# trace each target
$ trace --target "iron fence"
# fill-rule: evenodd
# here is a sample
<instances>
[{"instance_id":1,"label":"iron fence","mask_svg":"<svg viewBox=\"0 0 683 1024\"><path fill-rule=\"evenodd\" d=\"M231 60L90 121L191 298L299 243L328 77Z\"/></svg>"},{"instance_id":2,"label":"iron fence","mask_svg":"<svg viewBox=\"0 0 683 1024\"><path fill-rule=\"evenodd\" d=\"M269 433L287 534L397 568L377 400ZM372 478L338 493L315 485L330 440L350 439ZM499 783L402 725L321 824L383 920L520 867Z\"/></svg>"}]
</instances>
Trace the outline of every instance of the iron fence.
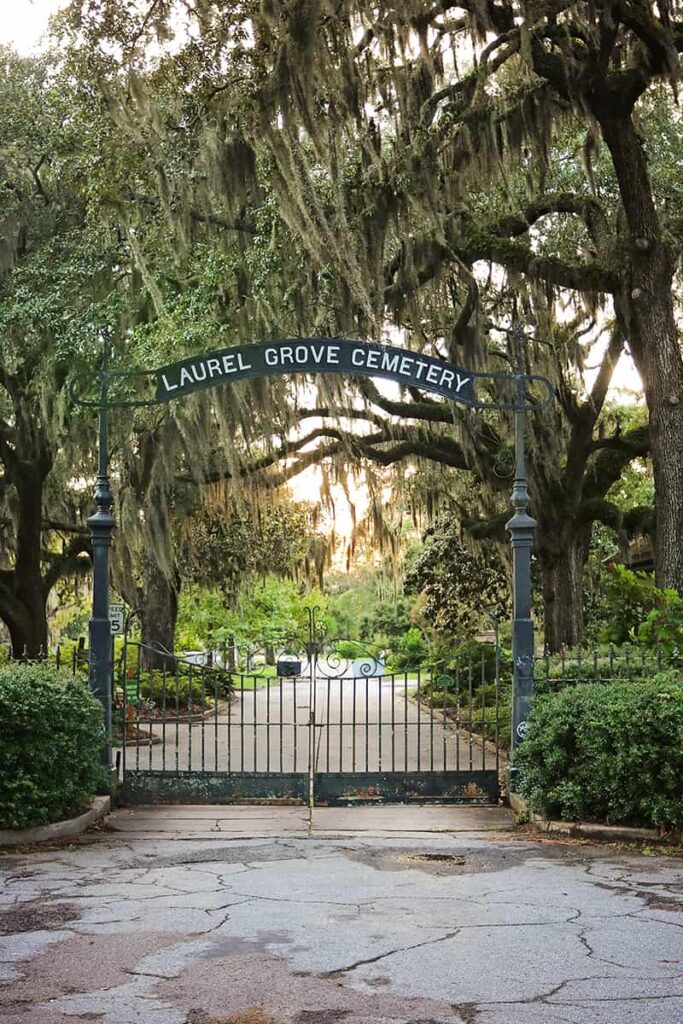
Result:
<instances>
[{"instance_id":1,"label":"iron fence","mask_svg":"<svg viewBox=\"0 0 683 1024\"><path fill-rule=\"evenodd\" d=\"M660 673L683 668L676 654L661 648L648 648L641 645L610 645L596 645L590 649L580 648L566 649L554 654L545 652L535 659L535 686L537 692L546 692L561 689L566 686L587 683L633 682L652 678Z\"/></svg>"}]
</instances>

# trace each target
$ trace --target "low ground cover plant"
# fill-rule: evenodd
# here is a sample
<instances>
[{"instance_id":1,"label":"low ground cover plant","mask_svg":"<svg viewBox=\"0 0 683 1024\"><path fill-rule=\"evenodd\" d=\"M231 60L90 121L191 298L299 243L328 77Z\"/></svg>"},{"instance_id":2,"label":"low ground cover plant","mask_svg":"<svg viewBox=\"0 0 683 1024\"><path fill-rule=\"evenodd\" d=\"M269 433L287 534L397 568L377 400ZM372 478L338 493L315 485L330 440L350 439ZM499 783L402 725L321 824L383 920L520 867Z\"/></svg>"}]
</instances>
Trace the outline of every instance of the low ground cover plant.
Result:
<instances>
[{"instance_id":1,"label":"low ground cover plant","mask_svg":"<svg viewBox=\"0 0 683 1024\"><path fill-rule=\"evenodd\" d=\"M106 791L107 779L100 762L103 735L101 706L91 693L86 680L48 665L13 664L0 667L0 828L26 828L64 819L83 810L94 793Z\"/></svg>"},{"instance_id":2,"label":"low ground cover plant","mask_svg":"<svg viewBox=\"0 0 683 1024\"><path fill-rule=\"evenodd\" d=\"M683 683L668 672L647 680L569 687L557 692L537 695L530 717L526 738L513 756L520 773L519 789L535 812L554 818L680 829L683 825Z\"/></svg>"}]
</instances>

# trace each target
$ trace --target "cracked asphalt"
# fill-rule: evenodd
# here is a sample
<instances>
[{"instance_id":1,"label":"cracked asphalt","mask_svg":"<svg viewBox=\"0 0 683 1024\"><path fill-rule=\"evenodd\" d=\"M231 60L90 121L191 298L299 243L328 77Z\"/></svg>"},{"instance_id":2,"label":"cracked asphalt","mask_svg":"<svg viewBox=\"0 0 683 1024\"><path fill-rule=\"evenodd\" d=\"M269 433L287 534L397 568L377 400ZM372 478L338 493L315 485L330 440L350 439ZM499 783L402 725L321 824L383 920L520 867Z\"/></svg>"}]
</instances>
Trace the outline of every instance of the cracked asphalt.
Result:
<instances>
[{"instance_id":1,"label":"cracked asphalt","mask_svg":"<svg viewBox=\"0 0 683 1024\"><path fill-rule=\"evenodd\" d=\"M111 1024L518 1024L669 1024L683 1022L683 859L647 856L613 847L541 840L514 831L509 814L499 808L357 808L315 811L312 826L300 808L158 808L115 812L104 829L63 847L0 855L0 1020L5 1024L64 1024L87 1020Z\"/></svg>"}]
</instances>

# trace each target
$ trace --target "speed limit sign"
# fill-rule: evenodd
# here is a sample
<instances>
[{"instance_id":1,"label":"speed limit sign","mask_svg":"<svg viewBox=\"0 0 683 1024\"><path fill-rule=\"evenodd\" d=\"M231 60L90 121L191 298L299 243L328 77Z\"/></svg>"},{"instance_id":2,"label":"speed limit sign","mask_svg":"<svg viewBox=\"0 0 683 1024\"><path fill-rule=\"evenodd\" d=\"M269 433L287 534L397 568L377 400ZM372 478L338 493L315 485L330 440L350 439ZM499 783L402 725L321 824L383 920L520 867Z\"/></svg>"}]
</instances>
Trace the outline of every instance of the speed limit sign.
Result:
<instances>
[{"instance_id":1,"label":"speed limit sign","mask_svg":"<svg viewBox=\"0 0 683 1024\"><path fill-rule=\"evenodd\" d=\"M113 636L123 635L125 627L125 606L122 604L109 604L109 614L111 634Z\"/></svg>"}]
</instances>

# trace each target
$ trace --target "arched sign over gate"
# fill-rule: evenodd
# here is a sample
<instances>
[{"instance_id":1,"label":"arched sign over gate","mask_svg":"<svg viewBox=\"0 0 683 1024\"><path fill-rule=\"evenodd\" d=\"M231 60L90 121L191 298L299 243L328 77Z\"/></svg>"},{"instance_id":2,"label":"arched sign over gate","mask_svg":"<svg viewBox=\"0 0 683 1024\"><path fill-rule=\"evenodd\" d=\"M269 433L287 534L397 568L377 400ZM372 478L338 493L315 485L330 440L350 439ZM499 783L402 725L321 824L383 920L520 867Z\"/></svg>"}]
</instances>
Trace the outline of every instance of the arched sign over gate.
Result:
<instances>
[{"instance_id":1,"label":"arched sign over gate","mask_svg":"<svg viewBox=\"0 0 683 1024\"><path fill-rule=\"evenodd\" d=\"M551 385L545 378L531 374L515 375L504 373L472 371L421 353L391 345L334 338L297 338L230 347L188 358L150 372L156 380L155 402L164 402L202 390L236 382L278 375L342 374L348 376L363 376L391 380L403 386L421 389L466 406L482 408L531 408L546 404L554 398ZM514 381L523 381L524 388L503 401L479 392L479 388ZM524 389L534 382L541 385L542 397L529 400Z\"/></svg>"},{"instance_id":2,"label":"arched sign over gate","mask_svg":"<svg viewBox=\"0 0 683 1024\"><path fill-rule=\"evenodd\" d=\"M109 767L111 752L112 714L112 671L109 608L109 551L115 521L111 513L113 503L108 472L107 409L159 404L212 387L276 375L327 373L387 379L408 387L435 393L448 400L473 408L514 409L516 462L512 499L514 513L508 524L513 552L514 617L513 622L513 703L512 746L522 737L533 689L534 646L531 613L530 560L535 521L529 516L524 454L524 413L553 402L553 385L542 376L523 373L520 360L518 373L497 373L472 371L420 353L386 344L334 338L302 338L261 342L231 347L187 358L156 370L113 370L105 363L99 375L99 401L87 400L73 392L78 403L99 408L99 454L95 513L88 521L93 537L93 610L90 622L90 685L102 703L109 746L104 759ZM111 382L124 380L154 384L155 394L109 401ZM502 383L512 384L512 394L506 397ZM519 328L515 333L518 347L524 336Z\"/></svg>"}]
</instances>

